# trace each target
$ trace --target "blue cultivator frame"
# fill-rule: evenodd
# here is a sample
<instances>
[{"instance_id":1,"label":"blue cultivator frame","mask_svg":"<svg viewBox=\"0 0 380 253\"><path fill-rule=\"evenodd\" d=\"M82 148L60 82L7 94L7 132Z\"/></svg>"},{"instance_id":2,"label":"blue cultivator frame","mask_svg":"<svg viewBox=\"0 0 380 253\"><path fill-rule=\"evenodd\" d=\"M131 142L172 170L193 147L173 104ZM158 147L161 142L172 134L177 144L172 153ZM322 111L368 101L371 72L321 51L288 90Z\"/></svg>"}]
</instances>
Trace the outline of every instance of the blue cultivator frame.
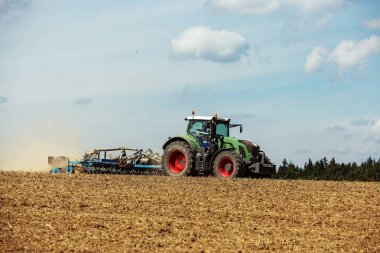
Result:
<instances>
[{"instance_id":1,"label":"blue cultivator frame","mask_svg":"<svg viewBox=\"0 0 380 253\"><path fill-rule=\"evenodd\" d=\"M67 173L73 173L73 167L74 167L81 163L80 162L68 161L68 165L65 167L64 172ZM57 167L53 169L49 172L52 174L59 173L61 173L61 168L59 167Z\"/></svg>"},{"instance_id":2,"label":"blue cultivator frame","mask_svg":"<svg viewBox=\"0 0 380 253\"><path fill-rule=\"evenodd\" d=\"M160 156L150 151L143 152L143 150L125 148L121 147L122 148L102 149L97 149L90 153L86 153L83 158L83 159L77 162L69 161L67 166L65 168L65 173L72 173L78 171L91 174L162 174L162 170ZM111 151L120 151L121 153L119 157L113 159L107 158L107 152ZM64 171L57 167L52 170L51 173L60 173ZM132 151L134 152L127 157L126 151Z\"/></svg>"}]
</instances>

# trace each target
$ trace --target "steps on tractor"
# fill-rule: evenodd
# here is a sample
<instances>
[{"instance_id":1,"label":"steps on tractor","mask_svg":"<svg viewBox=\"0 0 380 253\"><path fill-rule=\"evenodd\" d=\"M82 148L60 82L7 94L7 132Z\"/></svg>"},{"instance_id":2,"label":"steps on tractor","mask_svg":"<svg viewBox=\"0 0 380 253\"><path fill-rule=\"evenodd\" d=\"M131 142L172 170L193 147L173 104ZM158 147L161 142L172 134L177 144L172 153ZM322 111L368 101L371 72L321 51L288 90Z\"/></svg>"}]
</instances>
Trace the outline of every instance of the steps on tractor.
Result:
<instances>
[{"instance_id":1,"label":"steps on tractor","mask_svg":"<svg viewBox=\"0 0 380 253\"><path fill-rule=\"evenodd\" d=\"M208 170L208 168L207 157L208 153L196 153L196 171L197 169L198 173L202 173Z\"/></svg>"}]
</instances>

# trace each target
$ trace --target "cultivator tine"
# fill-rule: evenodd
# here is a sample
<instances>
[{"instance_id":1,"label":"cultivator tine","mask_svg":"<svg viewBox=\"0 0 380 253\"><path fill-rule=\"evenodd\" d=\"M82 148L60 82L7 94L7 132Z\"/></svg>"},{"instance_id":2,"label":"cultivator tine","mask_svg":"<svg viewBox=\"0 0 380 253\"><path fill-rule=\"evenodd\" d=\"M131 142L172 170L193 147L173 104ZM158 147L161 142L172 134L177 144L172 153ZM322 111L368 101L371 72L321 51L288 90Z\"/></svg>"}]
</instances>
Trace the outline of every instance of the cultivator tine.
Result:
<instances>
[{"instance_id":1,"label":"cultivator tine","mask_svg":"<svg viewBox=\"0 0 380 253\"><path fill-rule=\"evenodd\" d=\"M138 169L134 168L130 169L127 169L115 167L105 168L107 167L84 167L84 172L88 174L107 174L134 175L162 175L162 171L157 169Z\"/></svg>"}]
</instances>

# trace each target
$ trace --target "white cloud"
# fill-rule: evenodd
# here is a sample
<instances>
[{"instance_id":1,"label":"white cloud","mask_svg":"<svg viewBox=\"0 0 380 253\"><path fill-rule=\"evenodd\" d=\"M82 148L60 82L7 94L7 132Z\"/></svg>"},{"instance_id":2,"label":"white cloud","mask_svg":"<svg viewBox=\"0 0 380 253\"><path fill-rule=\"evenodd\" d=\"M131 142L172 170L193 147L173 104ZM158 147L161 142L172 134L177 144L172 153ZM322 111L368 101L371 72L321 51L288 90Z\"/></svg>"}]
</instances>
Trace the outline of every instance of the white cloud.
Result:
<instances>
[{"instance_id":1,"label":"white cloud","mask_svg":"<svg viewBox=\"0 0 380 253\"><path fill-rule=\"evenodd\" d=\"M87 105L92 104L93 100L89 98L79 98L81 99L77 99L75 102L75 104L80 105Z\"/></svg>"},{"instance_id":2,"label":"white cloud","mask_svg":"<svg viewBox=\"0 0 380 253\"><path fill-rule=\"evenodd\" d=\"M314 72L320 68L327 62L332 63L338 65L341 71L351 68L358 67L362 65L367 62L369 57L374 54L380 53L380 37L376 36L372 36L370 37L359 41L347 40L343 40L336 46L334 50L330 52L327 57L327 50L322 47L317 46L313 48L311 52L307 57L304 69L306 73L310 73Z\"/></svg>"},{"instance_id":3,"label":"white cloud","mask_svg":"<svg viewBox=\"0 0 380 253\"><path fill-rule=\"evenodd\" d=\"M274 11L279 7L280 3L278 0L237 0L233 1L229 0L210 0L209 3L213 7L243 14L262 14L269 13Z\"/></svg>"},{"instance_id":4,"label":"white cloud","mask_svg":"<svg viewBox=\"0 0 380 253\"><path fill-rule=\"evenodd\" d=\"M295 153L300 154L304 154L302 155L307 154L311 154L312 152L310 149L303 148L295 150Z\"/></svg>"},{"instance_id":5,"label":"white cloud","mask_svg":"<svg viewBox=\"0 0 380 253\"><path fill-rule=\"evenodd\" d=\"M343 155L351 153L351 149L350 149L346 147L339 147L339 148L331 150L328 150L329 153L337 154L339 155Z\"/></svg>"},{"instance_id":6,"label":"white cloud","mask_svg":"<svg viewBox=\"0 0 380 253\"><path fill-rule=\"evenodd\" d=\"M297 0L284 0L284 2L293 5L297 10L303 14L307 15L314 14L328 13L331 12L336 11L342 7L345 1L346 0L301 0L303 1Z\"/></svg>"},{"instance_id":7,"label":"white cloud","mask_svg":"<svg viewBox=\"0 0 380 253\"><path fill-rule=\"evenodd\" d=\"M332 14L330 13L326 13L328 14L325 14L318 18L317 19L315 22L315 26L316 28L320 28L323 27L329 23L332 18Z\"/></svg>"},{"instance_id":8,"label":"white cloud","mask_svg":"<svg viewBox=\"0 0 380 253\"><path fill-rule=\"evenodd\" d=\"M307 29L312 28L320 28L326 25L332 18L332 14L342 8L344 4L347 0L281 0L209 0L208 2L209 6L220 9L240 14L246 15L265 14L273 12L277 10L283 10L288 7L296 11L301 19L300 26Z\"/></svg>"},{"instance_id":9,"label":"white cloud","mask_svg":"<svg viewBox=\"0 0 380 253\"><path fill-rule=\"evenodd\" d=\"M249 47L249 45L245 37L237 33L221 30L213 30L207 27L198 26L200 27L191 27L184 31L179 37L172 40L171 45L174 58L188 58L203 59L218 62L229 62L239 60L241 56L247 54L246 52Z\"/></svg>"},{"instance_id":10,"label":"white cloud","mask_svg":"<svg viewBox=\"0 0 380 253\"><path fill-rule=\"evenodd\" d=\"M301 0L303 1L297 0L282 0L287 3L294 8L297 12L299 16L300 20L300 27L306 30L315 29L319 29L327 25L333 18L333 14L341 9L347 0Z\"/></svg>"},{"instance_id":11,"label":"white cloud","mask_svg":"<svg viewBox=\"0 0 380 253\"><path fill-rule=\"evenodd\" d=\"M376 121L376 122L371 129L371 135L374 140L379 143L380 143L380 119Z\"/></svg>"},{"instance_id":12,"label":"white cloud","mask_svg":"<svg viewBox=\"0 0 380 253\"><path fill-rule=\"evenodd\" d=\"M0 96L0 104L1 104L5 103L9 101L9 98L5 96Z\"/></svg>"},{"instance_id":13,"label":"white cloud","mask_svg":"<svg viewBox=\"0 0 380 253\"><path fill-rule=\"evenodd\" d=\"M327 130L334 132L344 131L345 129L345 127L337 125L332 126L326 127L326 131Z\"/></svg>"},{"instance_id":14,"label":"white cloud","mask_svg":"<svg viewBox=\"0 0 380 253\"><path fill-rule=\"evenodd\" d=\"M0 0L0 14L5 14L12 10L25 11L29 10L32 2L31 0Z\"/></svg>"},{"instance_id":15,"label":"white cloud","mask_svg":"<svg viewBox=\"0 0 380 253\"><path fill-rule=\"evenodd\" d=\"M319 46L315 46L307 57L306 62L304 66L304 71L307 73L312 73L319 69L324 63L327 55L328 51L326 48Z\"/></svg>"},{"instance_id":16,"label":"white cloud","mask_svg":"<svg viewBox=\"0 0 380 253\"><path fill-rule=\"evenodd\" d=\"M359 119L357 120L352 120L351 123L353 126L371 126L375 124L375 121L371 119Z\"/></svg>"},{"instance_id":17,"label":"white cloud","mask_svg":"<svg viewBox=\"0 0 380 253\"><path fill-rule=\"evenodd\" d=\"M281 5L284 7L289 6L293 7L300 13L304 15L324 14L332 12L337 10L341 8L346 0L302 0L304 1L296 0L210 0L208 3L213 7L225 10L242 14L264 14L272 12L278 9Z\"/></svg>"},{"instance_id":18,"label":"white cloud","mask_svg":"<svg viewBox=\"0 0 380 253\"><path fill-rule=\"evenodd\" d=\"M240 113L234 113L229 115L228 118L230 118L234 120L244 120L251 119L256 117L256 115L251 113L242 113L238 112Z\"/></svg>"},{"instance_id":19,"label":"white cloud","mask_svg":"<svg viewBox=\"0 0 380 253\"><path fill-rule=\"evenodd\" d=\"M370 30L375 30L380 29L380 18L376 19L370 20L367 21L363 21L365 22L363 23L366 28Z\"/></svg>"},{"instance_id":20,"label":"white cloud","mask_svg":"<svg viewBox=\"0 0 380 253\"><path fill-rule=\"evenodd\" d=\"M339 65L339 67L343 70L351 67L355 67L361 65L367 61L368 57L372 54L380 53L380 37L374 36L369 37L369 38L356 42L352 40L345 40L339 43L336 47L330 54L328 58L328 61L334 62Z\"/></svg>"}]
</instances>

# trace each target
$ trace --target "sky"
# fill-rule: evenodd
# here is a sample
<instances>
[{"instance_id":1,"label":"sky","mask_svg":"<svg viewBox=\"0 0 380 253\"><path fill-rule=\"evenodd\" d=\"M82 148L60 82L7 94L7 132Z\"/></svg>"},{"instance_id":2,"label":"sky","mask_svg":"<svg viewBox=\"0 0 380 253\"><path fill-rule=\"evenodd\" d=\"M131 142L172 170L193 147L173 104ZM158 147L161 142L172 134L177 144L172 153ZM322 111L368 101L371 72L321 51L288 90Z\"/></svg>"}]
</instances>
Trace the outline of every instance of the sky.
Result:
<instances>
[{"instance_id":1,"label":"sky","mask_svg":"<svg viewBox=\"0 0 380 253\"><path fill-rule=\"evenodd\" d=\"M310 157L314 161L323 157L334 158L339 162L362 162L370 156L378 159L380 155L380 0L230 0L156 1L150 0L128 1L112 0L108 1L92 0L75 1L41 0L0 0L0 169L33 170L47 167L47 155L66 155L73 159L80 159L84 152L97 148L126 146L132 148L152 149L162 154L162 146L169 136L183 135L186 123L183 119L195 110L197 115L215 115L232 118L232 122L244 124L243 134L233 131L235 137L252 141L260 146L278 166L284 158L302 166Z\"/></svg>"}]
</instances>

